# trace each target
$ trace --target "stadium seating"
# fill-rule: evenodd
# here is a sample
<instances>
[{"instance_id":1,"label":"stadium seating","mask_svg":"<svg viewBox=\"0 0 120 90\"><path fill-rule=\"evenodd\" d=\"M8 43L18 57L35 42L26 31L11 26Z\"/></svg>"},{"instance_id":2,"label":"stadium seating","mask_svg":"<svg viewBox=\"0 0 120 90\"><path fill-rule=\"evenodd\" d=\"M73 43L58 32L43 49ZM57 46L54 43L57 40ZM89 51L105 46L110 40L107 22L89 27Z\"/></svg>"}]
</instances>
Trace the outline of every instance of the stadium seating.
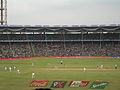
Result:
<instances>
[{"instance_id":1,"label":"stadium seating","mask_svg":"<svg viewBox=\"0 0 120 90\"><path fill-rule=\"evenodd\" d=\"M100 42L82 42L84 43L78 42L65 42L67 43L61 42L51 42L47 43L43 42L39 43L41 42L34 43L36 42L22 43L24 42L20 43L22 42L18 43L0 43L0 58L4 58L19 57L35 57L52 56L107 56L116 57L120 56L120 46L119 42L101 42L101 45Z\"/></svg>"},{"instance_id":2,"label":"stadium seating","mask_svg":"<svg viewBox=\"0 0 120 90\"><path fill-rule=\"evenodd\" d=\"M35 57L54 56L105 56L116 57L120 57L120 35L119 30L120 32L120 27L118 26L113 26L89 27L84 27L86 26L80 27L56 27L33 27L25 26L27 27L15 26L4 26L6 27L1 26L0 29L0 58L22 57Z\"/></svg>"}]
</instances>

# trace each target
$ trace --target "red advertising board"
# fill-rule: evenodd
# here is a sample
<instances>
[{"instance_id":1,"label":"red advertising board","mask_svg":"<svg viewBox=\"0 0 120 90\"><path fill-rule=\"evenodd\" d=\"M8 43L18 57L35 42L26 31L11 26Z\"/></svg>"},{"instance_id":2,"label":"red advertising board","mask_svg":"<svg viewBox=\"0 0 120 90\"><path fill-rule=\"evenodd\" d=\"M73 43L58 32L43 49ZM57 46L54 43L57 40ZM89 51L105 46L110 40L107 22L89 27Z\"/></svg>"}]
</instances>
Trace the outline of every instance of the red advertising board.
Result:
<instances>
[{"instance_id":1,"label":"red advertising board","mask_svg":"<svg viewBox=\"0 0 120 90\"><path fill-rule=\"evenodd\" d=\"M86 87L89 83L89 81L71 81L69 85L71 87Z\"/></svg>"},{"instance_id":2,"label":"red advertising board","mask_svg":"<svg viewBox=\"0 0 120 90\"><path fill-rule=\"evenodd\" d=\"M50 81L46 80L42 80L44 81L32 81L30 85L30 87L47 87L47 86Z\"/></svg>"}]
</instances>

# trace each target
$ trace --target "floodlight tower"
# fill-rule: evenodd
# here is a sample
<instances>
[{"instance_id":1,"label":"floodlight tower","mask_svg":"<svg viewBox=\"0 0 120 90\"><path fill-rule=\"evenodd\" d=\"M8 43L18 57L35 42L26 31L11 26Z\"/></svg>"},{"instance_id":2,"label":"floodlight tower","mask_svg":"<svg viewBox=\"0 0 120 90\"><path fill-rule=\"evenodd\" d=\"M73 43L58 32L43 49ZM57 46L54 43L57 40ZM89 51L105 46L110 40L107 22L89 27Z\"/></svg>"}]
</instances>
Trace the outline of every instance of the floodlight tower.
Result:
<instances>
[{"instance_id":1,"label":"floodlight tower","mask_svg":"<svg viewBox=\"0 0 120 90\"><path fill-rule=\"evenodd\" d=\"M0 24L3 25L7 25L7 0L0 0L1 5L0 6Z\"/></svg>"}]
</instances>

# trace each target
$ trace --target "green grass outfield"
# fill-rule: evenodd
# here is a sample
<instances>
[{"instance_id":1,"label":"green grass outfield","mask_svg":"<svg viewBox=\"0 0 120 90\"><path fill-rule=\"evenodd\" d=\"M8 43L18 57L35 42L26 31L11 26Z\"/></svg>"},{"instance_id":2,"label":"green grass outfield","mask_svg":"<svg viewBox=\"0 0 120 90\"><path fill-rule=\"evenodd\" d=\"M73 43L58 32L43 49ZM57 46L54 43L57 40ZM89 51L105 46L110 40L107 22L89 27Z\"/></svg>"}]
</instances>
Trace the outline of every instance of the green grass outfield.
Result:
<instances>
[{"instance_id":1,"label":"green grass outfield","mask_svg":"<svg viewBox=\"0 0 120 90\"><path fill-rule=\"evenodd\" d=\"M70 59L71 58L67 59L47 58L49 59L35 59L17 60L0 60L0 90L33 90L36 88L34 87L29 87L31 81L36 80L50 80L50 82L48 85L49 88L53 82L51 81L62 80L68 81L65 87L61 89L52 89L55 90L94 90L89 88L93 81L96 80L100 80L109 81L108 87L107 85L104 90L120 90L120 59L113 59L108 58L104 59L105 58L100 59L90 58L83 58L85 59L80 58ZM73 88L68 87L69 82L72 81L80 81L83 80L90 81L90 82L87 87L81 87ZM11 67L16 66L17 68L17 69L13 70L12 68L12 72L8 72L10 71L8 70L5 71L4 67L6 66L7 67ZM104 65L104 69L96 69L97 65ZM32 72L35 72L36 76L35 79L33 79L31 78ZM118 65L118 69L114 69L114 65L116 64ZM19 75L16 70L17 70L18 69L19 69L21 73ZM87 69L84 73L83 68L84 67L88 68ZM62 59L63 63L61 66L60 62ZM32 62L35 65L33 66L32 67ZM94 89L96 90L98 89Z\"/></svg>"}]
</instances>

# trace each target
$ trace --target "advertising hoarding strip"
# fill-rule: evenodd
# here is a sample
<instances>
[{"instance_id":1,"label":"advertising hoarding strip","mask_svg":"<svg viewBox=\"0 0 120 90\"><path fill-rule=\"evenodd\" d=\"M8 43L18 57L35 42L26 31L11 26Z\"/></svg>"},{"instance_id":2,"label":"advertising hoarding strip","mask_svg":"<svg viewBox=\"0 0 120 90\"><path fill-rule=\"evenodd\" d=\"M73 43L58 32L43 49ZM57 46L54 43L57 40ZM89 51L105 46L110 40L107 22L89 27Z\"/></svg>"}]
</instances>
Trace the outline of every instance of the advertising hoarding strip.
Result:
<instances>
[{"instance_id":1,"label":"advertising hoarding strip","mask_svg":"<svg viewBox=\"0 0 120 90\"><path fill-rule=\"evenodd\" d=\"M69 87L86 87L89 83L89 81L71 81L69 85Z\"/></svg>"},{"instance_id":2,"label":"advertising hoarding strip","mask_svg":"<svg viewBox=\"0 0 120 90\"><path fill-rule=\"evenodd\" d=\"M30 85L30 87L47 87L47 86L50 81L46 80L41 80L43 81L32 81Z\"/></svg>"},{"instance_id":3,"label":"advertising hoarding strip","mask_svg":"<svg viewBox=\"0 0 120 90\"><path fill-rule=\"evenodd\" d=\"M52 82L51 88L64 88L65 84L66 86L67 81L53 81L53 84Z\"/></svg>"},{"instance_id":4,"label":"advertising hoarding strip","mask_svg":"<svg viewBox=\"0 0 120 90\"><path fill-rule=\"evenodd\" d=\"M95 81L91 84L90 88L93 89L104 89L109 83L110 82L104 81Z\"/></svg>"}]
</instances>

